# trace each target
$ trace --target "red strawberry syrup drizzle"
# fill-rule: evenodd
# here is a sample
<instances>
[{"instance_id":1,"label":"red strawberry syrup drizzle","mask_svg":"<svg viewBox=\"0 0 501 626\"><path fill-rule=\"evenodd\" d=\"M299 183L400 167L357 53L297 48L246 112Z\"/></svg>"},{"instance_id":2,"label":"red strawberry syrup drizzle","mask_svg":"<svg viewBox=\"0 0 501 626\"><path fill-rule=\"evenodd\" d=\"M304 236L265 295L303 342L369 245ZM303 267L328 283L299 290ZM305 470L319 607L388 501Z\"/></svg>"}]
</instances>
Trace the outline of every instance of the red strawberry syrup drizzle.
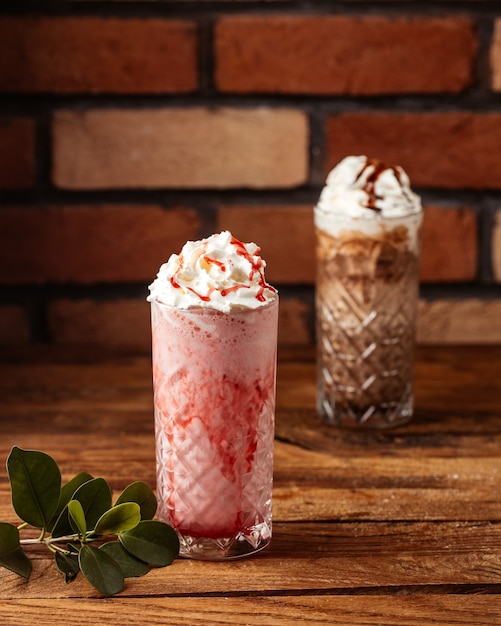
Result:
<instances>
[{"instance_id":1,"label":"red strawberry syrup drizzle","mask_svg":"<svg viewBox=\"0 0 501 626\"><path fill-rule=\"evenodd\" d=\"M224 376L222 383L224 394L205 399L202 404L209 400L214 411L204 411L199 398L194 398L176 408L176 412L189 417L176 421L175 431L184 431L188 440L195 420L200 420L215 456L215 462L220 466L222 474L238 492L239 499L244 486L238 483L239 476L254 471L255 455L257 450L259 433L258 422L260 414L266 410L267 401L274 386L274 375L270 372L271 380L255 380L249 385L241 384ZM176 511L178 500L175 481L175 468L172 464L169 472L172 482L168 503L172 525L182 534L194 537L220 538L233 536L245 529L249 522L244 513L240 509L239 504L235 502L235 516L232 521L227 512L224 528L219 521L212 529L206 520L194 520L196 525L186 524L184 513L179 520ZM188 397L182 387L184 381L178 381L173 386L182 385L174 392L177 398ZM212 423L213 415L219 410L227 417L218 424ZM235 433L240 431L238 437L246 446L228 445L228 441L234 443ZM171 396L171 403L166 399L166 406L172 406L173 390L170 383L166 396ZM167 435L172 448L176 445L172 431Z\"/></svg>"},{"instance_id":2,"label":"red strawberry syrup drizzle","mask_svg":"<svg viewBox=\"0 0 501 626\"><path fill-rule=\"evenodd\" d=\"M276 292L274 288L266 283L264 275L262 271L263 264L262 260L259 256L255 257L248 252L244 244L233 236L230 243L235 247L236 253L246 259L251 266L249 277L251 283L256 273L259 275L259 288L255 298L260 302L266 302L264 294L265 289ZM183 267L184 261L182 254L179 254L178 268L170 280L171 285L176 289L182 288L177 279L178 276ZM212 293L217 290L214 286L205 294L201 294L191 287L187 286L185 287L204 302L210 302ZM222 297L226 297L230 293L242 288L250 288L250 285L244 284L237 284L220 291ZM209 264L219 266L222 272L226 272L226 267L224 262L205 255L204 260ZM206 242L202 247L202 255L207 250ZM260 253L259 247L255 252Z\"/></svg>"}]
</instances>

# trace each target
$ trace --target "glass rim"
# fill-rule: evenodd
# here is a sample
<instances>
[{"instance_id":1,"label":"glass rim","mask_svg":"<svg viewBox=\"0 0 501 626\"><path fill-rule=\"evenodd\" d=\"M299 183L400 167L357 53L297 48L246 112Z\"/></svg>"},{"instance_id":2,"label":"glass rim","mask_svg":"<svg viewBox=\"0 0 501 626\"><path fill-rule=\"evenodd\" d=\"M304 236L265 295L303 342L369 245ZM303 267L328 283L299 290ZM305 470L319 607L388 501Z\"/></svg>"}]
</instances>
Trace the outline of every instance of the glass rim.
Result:
<instances>
[{"instance_id":1,"label":"glass rim","mask_svg":"<svg viewBox=\"0 0 501 626\"><path fill-rule=\"evenodd\" d=\"M147 300L149 304L158 306L158 307L189 314L198 315L237 315L254 313L271 308L279 305L279 295L277 290L272 300L253 308L246 306L234 306L228 312L217 309L211 306L194 306L186 308L183 308L170 304L161 301L156 298L149 300Z\"/></svg>"},{"instance_id":2,"label":"glass rim","mask_svg":"<svg viewBox=\"0 0 501 626\"><path fill-rule=\"evenodd\" d=\"M349 222L367 222L376 224L379 223L397 222L418 219L416 218L422 219L424 214L423 208L409 212L404 215L383 216L380 212L370 209L366 209L367 211L371 211L375 214L371 217L367 216L352 216L340 211L325 210L318 204L314 206L314 213L326 218L331 218L339 220L343 220Z\"/></svg>"}]
</instances>

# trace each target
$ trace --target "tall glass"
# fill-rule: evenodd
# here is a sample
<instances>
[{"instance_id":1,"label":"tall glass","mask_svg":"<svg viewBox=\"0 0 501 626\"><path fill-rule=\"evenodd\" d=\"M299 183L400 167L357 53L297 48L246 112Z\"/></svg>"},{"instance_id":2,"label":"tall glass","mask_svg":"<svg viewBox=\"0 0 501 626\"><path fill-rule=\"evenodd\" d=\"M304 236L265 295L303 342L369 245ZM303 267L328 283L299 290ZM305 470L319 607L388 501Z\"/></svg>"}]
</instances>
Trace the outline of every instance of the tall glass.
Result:
<instances>
[{"instance_id":1,"label":"tall glass","mask_svg":"<svg viewBox=\"0 0 501 626\"><path fill-rule=\"evenodd\" d=\"M159 517L174 527L180 538L182 556L203 559L222 559L247 555L262 549L270 542L272 531L272 489L278 302L278 298L256 310L242 309L229 314L210 309L199 308L183 310L152 301L153 371Z\"/></svg>"},{"instance_id":2,"label":"tall glass","mask_svg":"<svg viewBox=\"0 0 501 626\"><path fill-rule=\"evenodd\" d=\"M368 219L348 217L322 211L317 205L315 212L317 267L316 293L317 369L317 408L321 416L330 423L347 427L384 428L401 425L409 420L413 413L413 369L418 290L419 243L422 212L404 217Z\"/></svg>"}]
</instances>

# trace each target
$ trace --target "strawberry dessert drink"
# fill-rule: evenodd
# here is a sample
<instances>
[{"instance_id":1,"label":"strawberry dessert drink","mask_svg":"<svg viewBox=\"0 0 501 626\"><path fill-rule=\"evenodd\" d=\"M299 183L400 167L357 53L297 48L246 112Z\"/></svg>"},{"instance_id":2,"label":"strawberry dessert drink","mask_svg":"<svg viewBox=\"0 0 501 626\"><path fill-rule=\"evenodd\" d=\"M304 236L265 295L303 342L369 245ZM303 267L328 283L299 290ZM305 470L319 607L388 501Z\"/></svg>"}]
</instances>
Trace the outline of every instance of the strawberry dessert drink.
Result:
<instances>
[{"instance_id":1,"label":"strawberry dessert drink","mask_svg":"<svg viewBox=\"0 0 501 626\"><path fill-rule=\"evenodd\" d=\"M243 244L226 231L197 242L187 242L179 255L173 255L161 268L150 288L152 311L153 365L159 517L173 526L179 535L182 555L195 558L219 559L246 555L264 548L271 540L271 508L278 302L277 291L265 282L264 274L265 262L258 256L259 248L253 243Z\"/></svg>"}]
</instances>

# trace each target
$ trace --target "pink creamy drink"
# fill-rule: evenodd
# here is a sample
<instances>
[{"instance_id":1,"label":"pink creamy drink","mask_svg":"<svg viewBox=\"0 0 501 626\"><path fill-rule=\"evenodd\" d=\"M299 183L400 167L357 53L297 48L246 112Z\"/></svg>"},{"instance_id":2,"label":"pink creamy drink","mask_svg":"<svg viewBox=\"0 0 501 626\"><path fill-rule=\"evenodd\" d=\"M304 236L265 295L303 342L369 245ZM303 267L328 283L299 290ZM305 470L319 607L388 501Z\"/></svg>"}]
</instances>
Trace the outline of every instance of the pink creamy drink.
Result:
<instances>
[{"instance_id":1,"label":"pink creamy drink","mask_svg":"<svg viewBox=\"0 0 501 626\"><path fill-rule=\"evenodd\" d=\"M161 268L156 280L151 286L154 391L157 462L157 484L160 518L173 525L180 537L182 555L196 558L218 559L245 555L263 549L271 540L271 493L272 485L278 298L276 291L264 281L264 261L258 256L259 250L254 244L243 244L224 232L199 242L188 242L180 255L175 255Z\"/></svg>"}]
</instances>

